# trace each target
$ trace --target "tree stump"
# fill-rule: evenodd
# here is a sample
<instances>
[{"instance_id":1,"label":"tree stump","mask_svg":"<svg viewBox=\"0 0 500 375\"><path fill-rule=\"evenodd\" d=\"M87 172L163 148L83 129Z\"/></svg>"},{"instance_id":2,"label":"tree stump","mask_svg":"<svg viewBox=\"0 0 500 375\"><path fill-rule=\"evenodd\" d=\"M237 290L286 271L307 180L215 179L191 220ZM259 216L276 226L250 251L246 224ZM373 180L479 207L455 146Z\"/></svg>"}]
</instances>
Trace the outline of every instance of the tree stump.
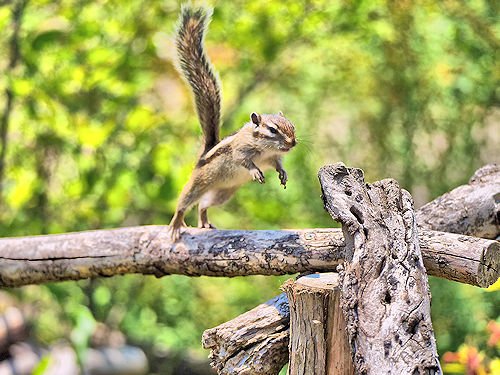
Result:
<instances>
[{"instance_id":1,"label":"tree stump","mask_svg":"<svg viewBox=\"0 0 500 375\"><path fill-rule=\"evenodd\" d=\"M409 193L401 189L395 180L389 179L370 184L365 183L363 173L360 169L348 168L341 163L321 168L319 175L325 207L332 217L341 222L347 247L353 248L352 260L345 263L345 268L339 276L342 290L341 301L353 355L354 364L357 374L429 374L442 373L439 363L430 314L430 292L419 246L413 203Z\"/></svg>"},{"instance_id":2,"label":"tree stump","mask_svg":"<svg viewBox=\"0 0 500 375\"><path fill-rule=\"evenodd\" d=\"M348 375L355 374L351 358L351 352L348 341L345 324L340 303L339 276L335 273L325 273L323 274L314 274L302 277L295 281L290 280L281 287L288 294L290 310L289 375L307 374L324 375Z\"/></svg>"}]
</instances>

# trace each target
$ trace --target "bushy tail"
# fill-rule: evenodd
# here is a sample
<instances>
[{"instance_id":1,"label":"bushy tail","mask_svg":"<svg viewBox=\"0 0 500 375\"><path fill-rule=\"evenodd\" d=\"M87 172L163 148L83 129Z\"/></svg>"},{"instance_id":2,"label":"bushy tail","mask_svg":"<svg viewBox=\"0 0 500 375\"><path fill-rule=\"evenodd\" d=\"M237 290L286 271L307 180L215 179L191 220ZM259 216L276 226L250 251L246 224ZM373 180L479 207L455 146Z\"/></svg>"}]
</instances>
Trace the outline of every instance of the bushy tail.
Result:
<instances>
[{"instance_id":1,"label":"bushy tail","mask_svg":"<svg viewBox=\"0 0 500 375\"><path fill-rule=\"evenodd\" d=\"M202 129L204 137L204 148L201 155L203 155L219 142L219 130L221 106L221 100L220 87L218 79L204 50L204 39L208 24L211 18L212 10L205 8L193 8L184 4L181 10L181 14L177 28L176 43L180 70L190 85L194 94L197 113Z\"/></svg>"}]
</instances>

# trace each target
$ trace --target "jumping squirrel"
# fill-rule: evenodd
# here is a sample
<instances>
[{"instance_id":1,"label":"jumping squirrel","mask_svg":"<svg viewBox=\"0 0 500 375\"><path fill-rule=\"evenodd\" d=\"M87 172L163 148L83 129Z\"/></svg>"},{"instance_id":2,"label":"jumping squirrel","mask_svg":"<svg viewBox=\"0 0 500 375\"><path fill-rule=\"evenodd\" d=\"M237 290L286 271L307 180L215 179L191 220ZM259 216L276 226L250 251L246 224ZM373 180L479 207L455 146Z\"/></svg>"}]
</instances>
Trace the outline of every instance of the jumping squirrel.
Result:
<instances>
[{"instance_id":1,"label":"jumping squirrel","mask_svg":"<svg viewBox=\"0 0 500 375\"><path fill-rule=\"evenodd\" d=\"M169 230L172 240L176 241L180 238L181 227L185 226L184 215L192 205L199 203L199 213L198 226L202 228L215 228L208 222L207 211L209 207L225 203L241 185L251 180L257 181L262 184L266 181L262 171L273 167L278 173L281 184L286 188L287 174L282 165L281 157L296 145L295 130L294 125L280 112L276 114L265 114L251 113L250 120L238 132L219 141L219 129L221 106L221 91L219 81L205 52L204 39L212 11L206 8L195 8L184 5L181 10L176 36L176 45L179 61L179 69L193 91L196 108L203 134L203 147L197 163L188 182L184 187L178 201L176 211L171 221Z\"/></svg>"}]
</instances>

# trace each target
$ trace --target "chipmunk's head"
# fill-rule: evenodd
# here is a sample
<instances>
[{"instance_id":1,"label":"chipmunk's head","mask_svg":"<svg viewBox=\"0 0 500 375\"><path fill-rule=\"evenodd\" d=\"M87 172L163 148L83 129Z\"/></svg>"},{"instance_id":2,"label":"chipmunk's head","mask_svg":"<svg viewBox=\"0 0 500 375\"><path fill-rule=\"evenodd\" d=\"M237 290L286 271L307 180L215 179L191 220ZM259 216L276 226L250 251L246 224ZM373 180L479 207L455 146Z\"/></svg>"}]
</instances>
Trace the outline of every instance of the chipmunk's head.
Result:
<instances>
[{"instance_id":1,"label":"chipmunk's head","mask_svg":"<svg viewBox=\"0 0 500 375\"><path fill-rule=\"evenodd\" d=\"M285 117L281 111L277 114L260 114L253 112L250 117L253 125L253 136L262 140L267 148L275 149L281 152L287 152L296 145L295 129L293 124Z\"/></svg>"}]
</instances>

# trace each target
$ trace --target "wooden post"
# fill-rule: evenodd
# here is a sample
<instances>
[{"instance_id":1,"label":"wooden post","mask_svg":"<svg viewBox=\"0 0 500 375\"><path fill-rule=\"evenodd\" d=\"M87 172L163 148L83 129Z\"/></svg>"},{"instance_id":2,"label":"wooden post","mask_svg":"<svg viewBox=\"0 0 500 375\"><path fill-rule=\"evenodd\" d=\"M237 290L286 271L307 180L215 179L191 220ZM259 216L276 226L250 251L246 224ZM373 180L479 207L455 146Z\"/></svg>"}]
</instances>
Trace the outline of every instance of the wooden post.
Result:
<instances>
[{"instance_id":1,"label":"wooden post","mask_svg":"<svg viewBox=\"0 0 500 375\"><path fill-rule=\"evenodd\" d=\"M451 192L439 197L416 212L419 229L418 238L425 266L428 274L482 287L487 287L496 281L500 274L500 242L462 235L496 237L500 235L500 219L498 199L500 192L500 167L493 165L487 165L476 172L469 184L459 187ZM287 347L289 340L287 327L289 321L288 300L283 294L260 305L248 312L205 332L203 340L204 347L211 350L211 365L221 374L240 374L277 375L288 359ZM303 252L311 246L292 244L283 247L281 240L271 243L274 252L277 248L298 251L304 255L318 272L326 272L336 268L336 260L342 261L346 253L352 254L353 249L345 246L344 239L337 236L334 229L322 229L321 236L315 237L318 232L304 231L298 236L306 243L312 239L316 244L311 252ZM330 253L331 262L327 264L318 262L320 252ZM201 238L200 243L206 243L207 239ZM269 253L268 249L263 249L264 253ZM314 259L310 258L311 253L315 255ZM444 233L452 231L458 234ZM249 241L245 238L244 245ZM325 236L327 230L330 236ZM342 256L334 255L340 252ZM257 251L255 247L251 251Z\"/></svg>"},{"instance_id":2,"label":"wooden post","mask_svg":"<svg viewBox=\"0 0 500 375\"><path fill-rule=\"evenodd\" d=\"M325 273L323 274L313 274L299 278L296 282L291 280L284 284L282 288L288 295L290 310L289 375L307 374L324 375L350 375L354 373L350 349L340 302L339 278L337 273Z\"/></svg>"}]
</instances>

